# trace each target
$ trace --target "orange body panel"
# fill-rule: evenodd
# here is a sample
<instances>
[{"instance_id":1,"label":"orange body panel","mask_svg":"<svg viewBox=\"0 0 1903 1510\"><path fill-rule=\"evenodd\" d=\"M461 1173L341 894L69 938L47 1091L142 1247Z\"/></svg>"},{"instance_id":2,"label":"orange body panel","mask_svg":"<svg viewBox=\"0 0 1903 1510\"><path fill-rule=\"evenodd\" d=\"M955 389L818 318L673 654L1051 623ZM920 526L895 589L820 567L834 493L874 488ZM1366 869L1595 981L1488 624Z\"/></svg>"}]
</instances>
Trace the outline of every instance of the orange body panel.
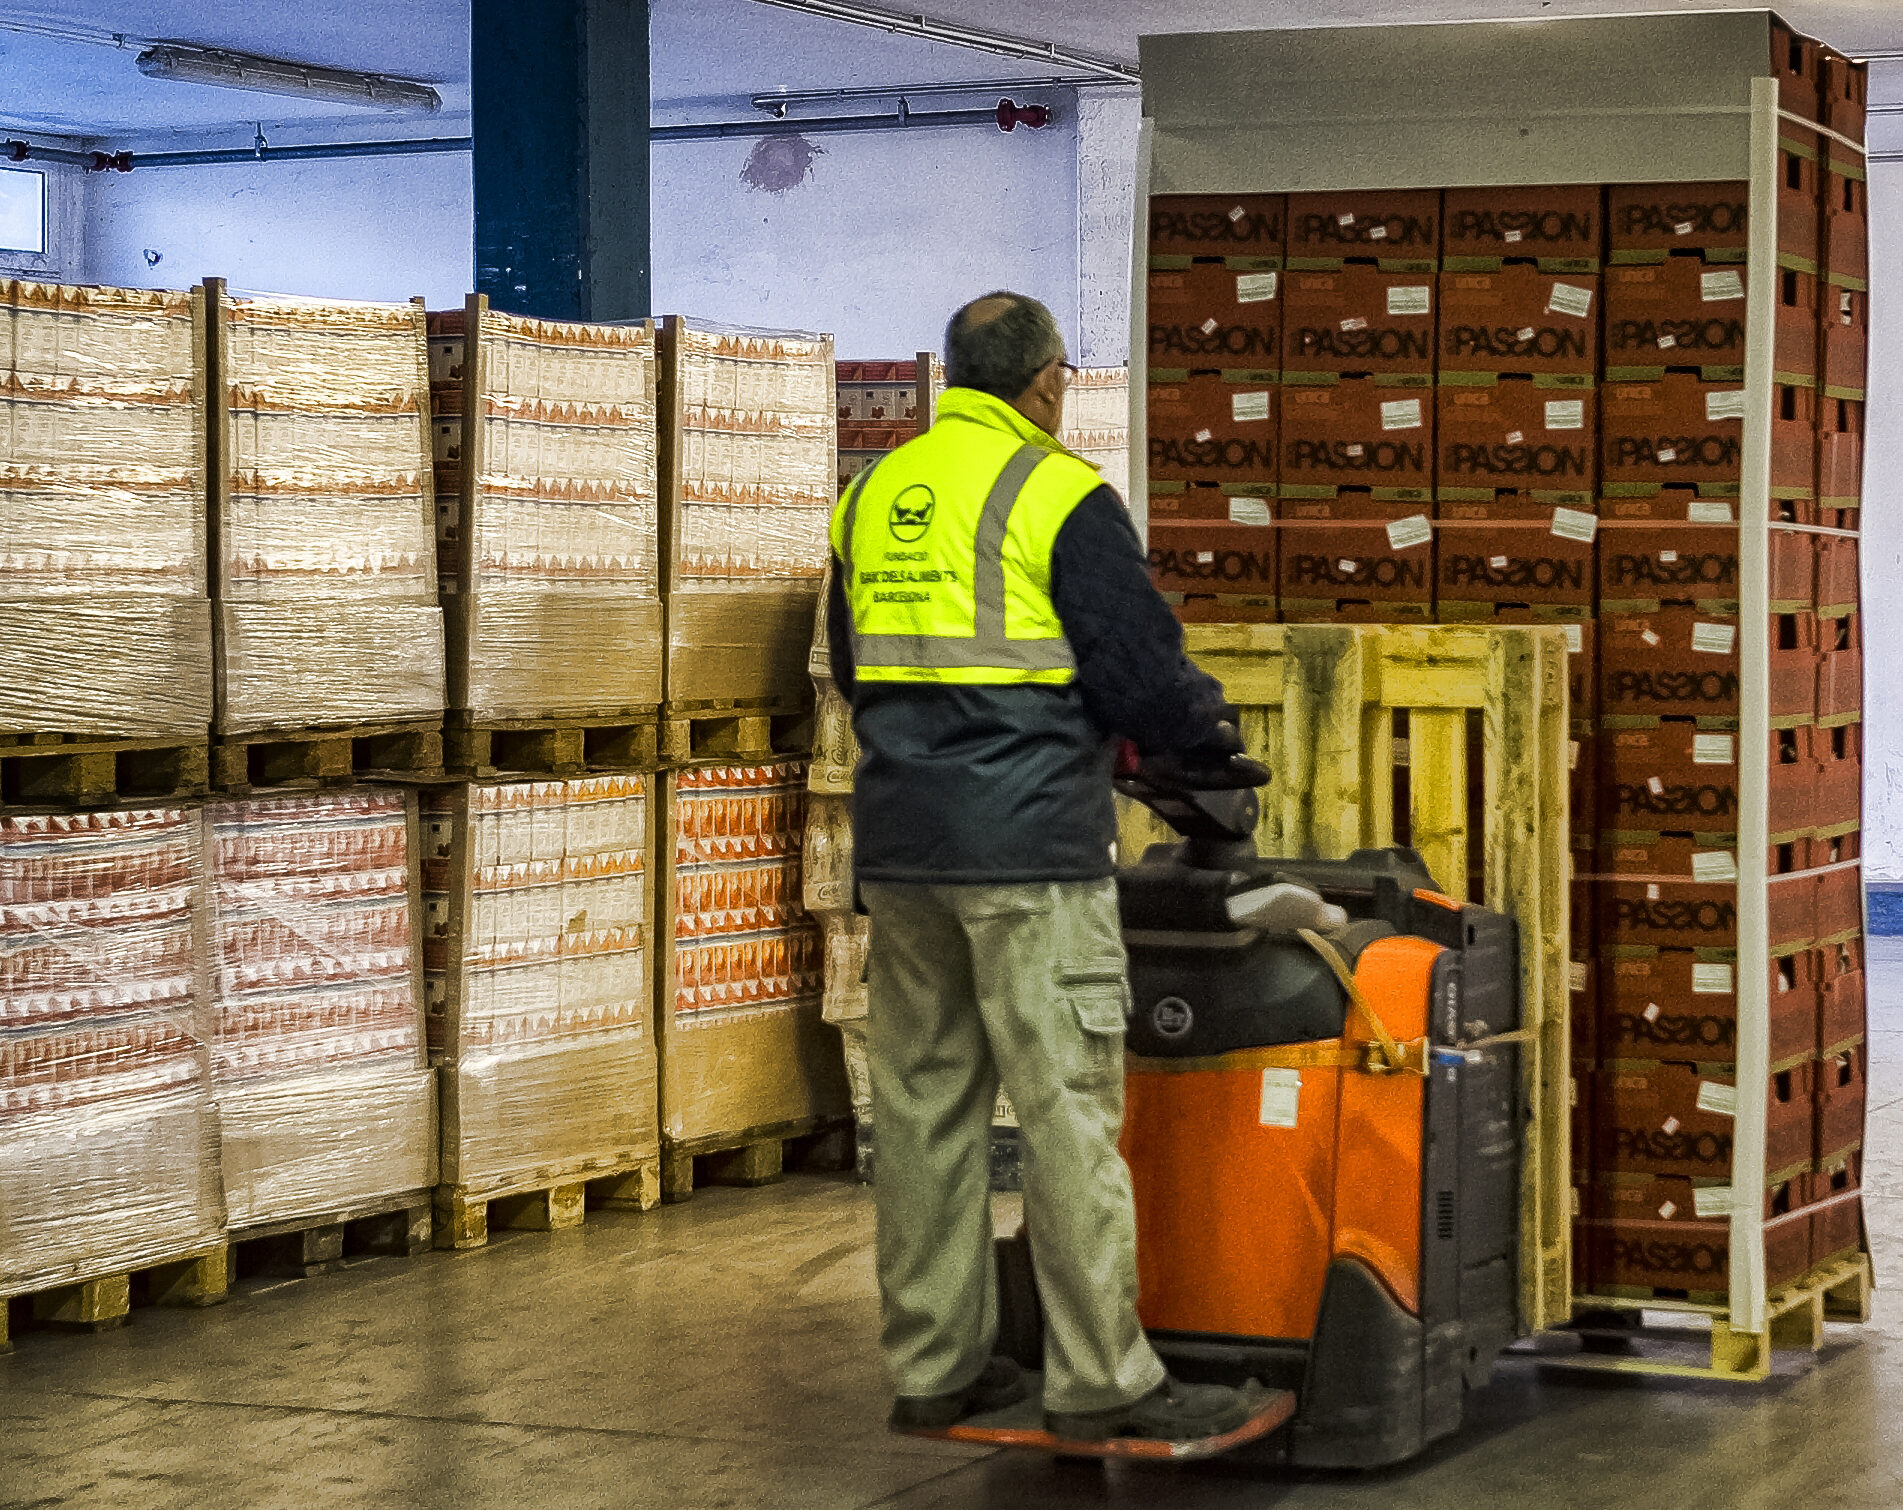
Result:
<instances>
[{"instance_id":1,"label":"orange body panel","mask_svg":"<svg viewBox=\"0 0 1903 1510\"><path fill-rule=\"evenodd\" d=\"M1313 1332L1328 1265L1339 1254L1363 1261L1410 1311L1418 1311L1421 1159L1424 1135L1424 1081L1416 1074L1377 1076L1356 1069L1302 1068L1293 1126L1265 1124L1264 1073L1245 1051L1194 1069L1161 1068L1167 1061L1133 1062L1127 1076L1122 1152L1132 1171L1138 1230L1139 1314L1146 1328L1253 1337L1306 1338ZM1370 944L1357 961L1356 980L1395 1038L1412 1041L1425 1035L1429 976L1440 947L1415 937L1392 937ZM1351 1020L1348 1044L1368 1042L1365 1026Z\"/></svg>"}]
</instances>

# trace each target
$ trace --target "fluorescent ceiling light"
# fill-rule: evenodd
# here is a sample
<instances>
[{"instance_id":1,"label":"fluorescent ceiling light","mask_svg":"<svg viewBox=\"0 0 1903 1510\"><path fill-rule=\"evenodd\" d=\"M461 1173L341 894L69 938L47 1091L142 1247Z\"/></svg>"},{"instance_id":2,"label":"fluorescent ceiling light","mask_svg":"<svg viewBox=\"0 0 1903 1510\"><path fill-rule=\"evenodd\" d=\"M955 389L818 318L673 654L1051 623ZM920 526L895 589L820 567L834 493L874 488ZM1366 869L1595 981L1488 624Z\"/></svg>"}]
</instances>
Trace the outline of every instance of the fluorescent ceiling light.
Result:
<instances>
[{"instance_id":1,"label":"fluorescent ceiling light","mask_svg":"<svg viewBox=\"0 0 1903 1510\"><path fill-rule=\"evenodd\" d=\"M433 115L441 109L441 98L435 89L420 82L376 74L314 66L231 51L160 42L137 55L138 70L148 77L368 106L389 111L411 111Z\"/></svg>"}]
</instances>

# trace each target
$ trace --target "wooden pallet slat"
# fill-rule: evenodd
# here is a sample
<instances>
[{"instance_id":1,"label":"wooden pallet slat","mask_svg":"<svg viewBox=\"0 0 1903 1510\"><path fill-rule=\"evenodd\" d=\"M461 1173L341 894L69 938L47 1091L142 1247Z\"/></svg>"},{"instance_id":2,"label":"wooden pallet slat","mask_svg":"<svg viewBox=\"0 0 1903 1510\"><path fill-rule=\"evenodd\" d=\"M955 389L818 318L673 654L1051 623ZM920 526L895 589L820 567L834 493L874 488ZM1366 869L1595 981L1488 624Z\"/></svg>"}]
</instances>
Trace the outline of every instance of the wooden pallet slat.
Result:
<instances>
[{"instance_id":1,"label":"wooden pallet slat","mask_svg":"<svg viewBox=\"0 0 1903 1510\"><path fill-rule=\"evenodd\" d=\"M209 792L210 755L205 738L131 741L32 733L0 737L0 808L99 807L141 802L169 802L204 796Z\"/></svg>"},{"instance_id":2,"label":"wooden pallet slat","mask_svg":"<svg viewBox=\"0 0 1903 1510\"><path fill-rule=\"evenodd\" d=\"M133 1269L109 1271L36 1291L0 1298L0 1354L11 1351L11 1314L16 1307L24 1311L31 1325L66 1331L99 1332L128 1324L135 1305L146 1304L176 1308L202 1308L223 1303L229 1290L227 1247L223 1245L179 1255Z\"/></svg>"},{"instance_id":3,"label":"wooden pallet slat","mask_svg":"<svg viewBox=\"0 0 1903 1510\"><path fill-rule=\"evenodd\" d=\"M439 1185L433 1193L433 1243L438 1250L468 1251L486 1246L491 1230L562 1231L584 1224L587 1209L652 1210L663 1198L662 1156L656 1155L610 1167L539 1173L500 1187Z\"/></svg>"},{"instance_id":4,"label":"wooden pallet slat","mask_svg":"<svg viewBox=\"0 0 1903 1510\"><path fill-rule=\"evenodd\" d=\"M400 721L261 731L215 735L210 748L211 784L217 790L234 794L273 789L305 790L379 779L416 780L442 779L444 772L444 737L441 723L435 720Z\"/></svg>"}]
</instances>

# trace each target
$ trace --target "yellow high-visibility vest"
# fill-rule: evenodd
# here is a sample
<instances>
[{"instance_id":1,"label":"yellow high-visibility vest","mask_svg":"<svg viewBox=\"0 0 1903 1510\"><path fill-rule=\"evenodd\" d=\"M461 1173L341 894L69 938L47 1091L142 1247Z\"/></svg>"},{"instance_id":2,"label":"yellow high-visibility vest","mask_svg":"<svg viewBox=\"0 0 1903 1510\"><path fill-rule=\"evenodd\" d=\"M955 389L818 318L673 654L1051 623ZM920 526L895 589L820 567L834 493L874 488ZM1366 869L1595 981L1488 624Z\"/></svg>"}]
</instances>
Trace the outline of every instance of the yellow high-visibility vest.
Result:
<instances>
[{"instance_id":1,"label":"yellow high-visibility vest","mask_svg":"<svg viewBox=\"0 0 1903 1510\"><path fill-rule=\"evenodd\" d=\"M950 388L940 397L936 421L928 432L884 457L850 486L832 515L830 539L840 563L853 626L852 647L856 676L864 681L985 685L1070 682L1076 664L1050 596L1051 554L1057 535L1074 508L1103 482L1095 470L1001 400L972 389Z\"/></svg>"}]
</instances>

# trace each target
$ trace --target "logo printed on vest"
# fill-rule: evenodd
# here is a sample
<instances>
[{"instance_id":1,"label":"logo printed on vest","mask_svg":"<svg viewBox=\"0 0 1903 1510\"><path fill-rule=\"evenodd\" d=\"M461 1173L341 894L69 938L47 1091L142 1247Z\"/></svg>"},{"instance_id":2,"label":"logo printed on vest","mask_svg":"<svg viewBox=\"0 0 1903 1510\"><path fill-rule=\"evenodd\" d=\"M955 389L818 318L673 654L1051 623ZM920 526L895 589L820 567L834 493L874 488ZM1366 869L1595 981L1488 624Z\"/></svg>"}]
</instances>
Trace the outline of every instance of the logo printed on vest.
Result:
<instances>
[{"instance_id":1,"label":"logo printed on vest","mask_svg":"<svg viewBox=\"0 0 1903 1510\"><path fill-rule=\"evenodd\" d=\"M1193 1013L1188 1003L1180 997L1170 996L1156 1001L1151 1012L1152 1027L1161 1037L1178 1038L1188 1033L1193 1023Z\"/></svg>"},{"instance_id":2,"label":"logo printed on vest","mask_svg":"<svg viewBox=\"0 0 1903 1510\"><path fill-rule=\"evenodd\" d=\"M896 539L905 543L913 543L923 538L930 528L935 512L935 496L930 488L923 484L915 484L903 491L892 503L888 518L888 531Z\"/></svg>"}]
</instances>

